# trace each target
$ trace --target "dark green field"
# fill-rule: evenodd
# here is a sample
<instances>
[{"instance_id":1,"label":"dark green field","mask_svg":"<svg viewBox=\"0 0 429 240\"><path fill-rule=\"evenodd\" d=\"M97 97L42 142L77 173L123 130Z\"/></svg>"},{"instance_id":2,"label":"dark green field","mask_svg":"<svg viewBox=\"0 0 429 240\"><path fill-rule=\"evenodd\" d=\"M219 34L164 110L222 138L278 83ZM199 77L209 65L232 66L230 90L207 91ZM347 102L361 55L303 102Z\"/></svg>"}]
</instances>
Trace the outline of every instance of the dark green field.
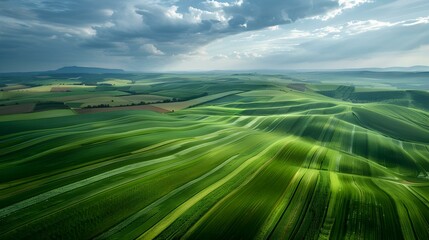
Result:
<instances>
[{"instance_id":1,"label":"dark green field","mask_svg":"<svg viewBox=\"0 0 429 240\"><path fill-rule=\"evenodd\" d=\"M3 75L0 79L0 239L291 239L429 239L429 73L382 74L378 73L321 73L295 73L288 75L220 74L61 74L49 76L27 75Z\"/></svg>"}]
</instances>

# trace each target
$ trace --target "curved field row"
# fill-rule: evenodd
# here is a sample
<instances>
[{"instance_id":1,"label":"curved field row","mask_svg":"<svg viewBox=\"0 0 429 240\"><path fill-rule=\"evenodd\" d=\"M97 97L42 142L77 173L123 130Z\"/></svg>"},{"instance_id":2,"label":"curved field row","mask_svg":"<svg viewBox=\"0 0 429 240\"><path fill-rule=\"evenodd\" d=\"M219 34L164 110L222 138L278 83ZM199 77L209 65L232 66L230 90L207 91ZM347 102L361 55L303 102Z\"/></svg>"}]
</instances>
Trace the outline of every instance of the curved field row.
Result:
<instances>
[{"instance_id":1,"label":"curved field row","mask_svg":"<svg viewBox=\"0 0 429 240\"><path fill-rule=\"evenodd\" d=\"M242 92L236 91L214 95L198 103L203 105L167 114L139 111L124 111L55 118L0 122L0 239L170 239L174 238L195 239L381 239L428 239L429 213L429 130L426 111L411 108L401 112L402 107L386 103L354 104L319 95L308 87L305 92L273 89Z\"/></svg>"}]
</instances>

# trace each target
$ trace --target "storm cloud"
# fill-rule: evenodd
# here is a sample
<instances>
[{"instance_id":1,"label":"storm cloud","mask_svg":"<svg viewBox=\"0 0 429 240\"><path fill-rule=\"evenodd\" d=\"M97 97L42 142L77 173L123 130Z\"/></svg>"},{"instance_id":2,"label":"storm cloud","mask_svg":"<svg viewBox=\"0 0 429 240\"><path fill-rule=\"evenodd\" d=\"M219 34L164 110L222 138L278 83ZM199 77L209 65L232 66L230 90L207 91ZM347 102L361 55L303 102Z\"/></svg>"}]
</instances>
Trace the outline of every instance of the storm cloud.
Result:
<instances>
[{"instance_id":1,"label":"storm cloud","mask_svg":"<svg viewBox=\"0 0 429 240\"><path fill-rule=\"evenodd\" d=\"M94 26L95 36L89 41L87 46L97 47L97 44L108 45L115 51L121 48L125 51L130 50L124 54L142 56L153 53L178 54L186 52L217 39L234 34L262 29L267 27L291 23L299 19L323 14L341 7L339 3L331 0L305 1L292 0L286 1L271 0L267 1L249 0L245 1L226 2L208 1L201 4L180 6L178 2L174 5L159 2L137 3L130 2L114 13L106 24L99 26ZM145 51L140 47L149 45L157 49L153 51Z\"/></svg>"}]
</instances>

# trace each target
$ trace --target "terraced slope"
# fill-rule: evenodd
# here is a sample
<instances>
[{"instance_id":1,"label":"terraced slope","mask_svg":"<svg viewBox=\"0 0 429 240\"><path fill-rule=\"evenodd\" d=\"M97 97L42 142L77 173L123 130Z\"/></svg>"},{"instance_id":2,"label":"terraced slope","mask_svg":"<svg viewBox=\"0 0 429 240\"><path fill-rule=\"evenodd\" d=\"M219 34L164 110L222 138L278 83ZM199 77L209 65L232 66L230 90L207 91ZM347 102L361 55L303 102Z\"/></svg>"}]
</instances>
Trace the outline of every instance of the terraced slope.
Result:
<instances>
[{"instance_id":1,"label":"terraced slope","mask_svg":"<svg viewBox=\"0 0 429 240\"><path fill-rule=\"evenodd\" d=\"M252 90L234 94L191 108L166 114L142 111L125 111L14 121L0 121L0 239L169 239L173 238L196 239L301 239L307 238L332 239L429 239L429 113L423 108L409 108L384 102L354 103L343 101L311 91L301 91L280 87L278 89ZM341 88L341 92L331 97L351 95L351 89Z\"/></svg>"}]
</instances>

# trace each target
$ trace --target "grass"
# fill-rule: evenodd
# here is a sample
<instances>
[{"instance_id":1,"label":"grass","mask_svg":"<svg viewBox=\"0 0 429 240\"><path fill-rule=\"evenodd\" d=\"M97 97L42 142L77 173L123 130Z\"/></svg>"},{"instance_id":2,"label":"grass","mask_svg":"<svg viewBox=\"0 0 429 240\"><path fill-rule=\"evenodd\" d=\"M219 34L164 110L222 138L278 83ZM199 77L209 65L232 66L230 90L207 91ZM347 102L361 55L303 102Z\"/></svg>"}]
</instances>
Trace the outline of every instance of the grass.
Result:
<instances>
[{"instance_id":1,"label":"grass","mask_svg":"<svg viewBox=\"0 0 429 240\"><path fill-rule=\"evenodd\" d=\"M428 239L429 213L429 113L425 105L426 93L418 90L367 90L353 85L313 83L303 80L297 81L278 75L239 74L235 75L209 74L204 75L143 74L118 76L84 76L78 81L93 84L90 88L73 89L69 92L17 91L12 87L2 91L0 102L9 106L16 101L34 105L37 112L0 115L0 239L137 239L308 239L354 238L371 239ZM110 107L97 109L58 109L67 105L98 104L113 100L117 103L132 103L140 101L163 101L174 98L182 101L130 107ZM46 77L36 79L39 90L47 89L62 79ZM167 109L161 113L141 109L154 106ZM8 80L7 86L24 83ZM383 80L374 84L387 85ZM397 83L405 84L398 78ZM87 114L77 114L85 110Z\"/></svg>"}]
</instances>

